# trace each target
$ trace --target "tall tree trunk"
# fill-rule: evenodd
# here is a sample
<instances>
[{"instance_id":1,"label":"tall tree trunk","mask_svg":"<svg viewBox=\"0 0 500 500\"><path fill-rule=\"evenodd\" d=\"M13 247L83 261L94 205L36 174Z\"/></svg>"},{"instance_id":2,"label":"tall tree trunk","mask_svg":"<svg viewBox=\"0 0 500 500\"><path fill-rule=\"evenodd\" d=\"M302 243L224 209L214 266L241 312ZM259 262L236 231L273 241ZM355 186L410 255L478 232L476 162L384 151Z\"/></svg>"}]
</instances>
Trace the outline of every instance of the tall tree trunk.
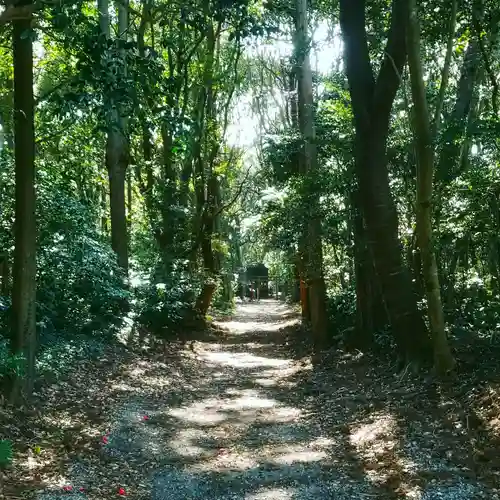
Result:
<instances>
[{"instance_id":1,"label":"tall tree trunk","mask_svg":"<svg viewBox=\"0 0 500 500\"><path fill-rule=\"evenodd\" d=\"M111 245L118 258L118 264L126 274L128 271L128 245L125 190L126 173L126 169L128 165L128 146L122 130L109 130L106 148L106 163L108 171L110 191L110 210L111 232ZM118 123L122 122L118 118Z\"/></svg>"},{"instance_id":2,"label":"tall tree trunk","mask_svg":"<svg viewBox=\"0 0 500 500\"><path fill-rule=\"evenodd\" d=\"M173 136L168 123L164 122L161 128L161 132L163 147L163 171L162 204L161 212L162 222L162 245L161 247L162 255L166 264L172 259L174 253L173 248L176 230L178 224L178 220L174 218L174 213L173 206L176 200L176 174L174 166L174 161L172 149L173 147Z\"/></svg>"},{"instance_id":3,"label":"tall tree trunk","mask_svg":"<svg viewBox=\"0 0 500 500\"><path fill-rule=\"evenodd\" d=\"M31 395L35 373L35 361L37 346L36 321L36 247L35 192L35 148L34 125L33 64L33 43L29 32L31 28L31 19L13 20L14 103L15 171L15 219L14 228L15 242L13 272L12 307L13 318L12 347L13 353L25 355L25 375L24 392L27 397ZM21 386L18 380L14 385L13 399L15 399ZM23 5L30 5L27 1Z\"/></svg>"},{"instance_id":4,"label":"tall tree trunk","mask_svg":"<svg viewBox=\"0 0 500 500\"><path fill-rule=\"evenodd\" d=\"M141 120L142 138L142 147L145 173L145 184L142 175L139 161L137 165L137 173L139 189L144 199L146 208L147 215L153 231L157 229L155 221L156 219L153 208L153 185L154 181L152 164L153 156L153 148L152 137L146 113L145 113ZM137 35L138 56L144 59L146 57L145 44L145 36L146 30L151 21L151 6L152 2L144 1L141 16L141 20ZM148 102L149 108L152 108L153 104L148 95Z\"/></svg>"},{"instance_id":5,"label":"tall tree trunk","mask_svg":"<svg viewBox=\"0 0 500 500\"><path fill-rule=\"evenodd\" d=\"M423 274L426 294L429 323L434 346L434 359L435 367L440 374L453 369L455 363L450 351L446 335L437 264L432 241L432 204L434 161L434 150L433 146L434 138L431 131L431 125L426 96L426 92L420 54L420 44L419 25L415 0L409 0L408 55L414 110L415 134L417 161L417 196L416 203L417 207L416 228L419 247L421 254ZM441 86L442 90L447 83L447 76L451 59L452 44L449 42ZM435 116L434 127L437 132L439 116ZM454 22L453 27L450 31L450 38L454 39ZM438 100L437 113L442 102ZM444 90L440 94L444 100Z\"/></svg>"},{"instance_id":6,"label":"tall tree trunk","mask_svg":"<svg viewBox=\"0 0 500 500\"><path fill-rule=\"evenodd\" d=\"M127 225L129 241L130 242L131 229L132 225L132 211L133 197L133 193L132 176L130 172L128 172L127 177Z\"/></svg>"},{"instance_id":7,"label":"tall tree trunk","mask_svg":"<svg viewBox=\"0 0 500 500\"><path fill-rule=\"evenodd\" d=\"M299 125L303 142L302 160L304 174L312 179L318 170L318 162L314 116L313 85L312 74L310 65L309 50L307 0L296 0L296 22L295 55L297 61ZM326 341L328 325L326 309L326 290L323 271L322 231L320 218L319 195L314 189L309 189L305 197L305 203L308 208L307 219L307 284L309 288L311 325L316 346L321 347Z\"/></svg>"},{"instance_id":8,"label":"tall tree trunk","mask_svg":"<svg viewBox=\"0 0 500 500\"><path fill-rule=\"evenodd\" d=\"M297 263L299 294L299 298L301 306L301 316L306 321L310 321L310 297L308 288L306 284L307 278L307 227L301 227L298 240ZM300 132L299 127L298 98L297 79L298 73L297 60L295 60L288 77L288 93L289 97L288 104L290 124L293 129ZM292 168L292 175L299 175L302 173L303 165L301 165L301 160L300 155L294 153L291 160Z\"/></svg>"},{"instance_id":9,"label":"tall tree trunk","mask_svg":"<svg viewBox=\"0 0 500 500\"><path fill-rule=\"evenodd\" d=\"M0 294L4 296L8 296L11 290L10 277L10 266L9 257L8 253L3 253L1 257L0 273L1 281Z\"/></svg>"},{"instance_id":10,"label":"tall tree trunk","mask_svg":"<svg viewBox=\"0 0 500 500\"><path fill-rule=\"evenodd\" d=\"M100 225L102 234L108 235L108 220L107 216L108 202L108 195L107 190L105 185L102 185L100 191L101 218Z\"/></svg>"},{"instance_id":11,"label":"tall tree trunk","mask_svg":"<svg viewBox=\"0 0 500 500\"><path fill-rule=\"evenodd\" d=\"M105 161L108 173L110 194L111 245L117 256L119 265L127 275L128 272L128 245L125 189L126 185L126 173L129 161L129 156L126 120L121 109L123 104L110 102L109 97L105 95L105 105L113 109L108 127ZM100 31L107 40L110 36L109 15L109 5L108 0L98 0ZM125 38L128 30L128 2L117 2L118 14L118 38ZM120 56L122 60L122 77L126 76L126 64L124 51L120 49Z\"/></svg>"},{"instance_id":12,"label":"tall tree trunk","mask_svg":"<svg viewBox=\"0 0 500 500\"><path fill-rule=\"evenodd\" d=\"M356 293L356 338L350 343L353 347L366 348L372 345L375 332L381 330L387 323L387 313L374 267L361 209L361 202L358 189L352 193L351 200L353 223L354 255L354 262Z\"/></svg>"},{"instance_id":13,"label":"tall tree trunk","mask_svg":"<svg viewBox=\"0 0 500 500\"><path fill-rule=\"evenodd\" d=\"M340 20L345 46L345 62L351 97L356 132L355 153L356 171L367 235L373 258L393 332L400 352L406 360L429 361L432 352L428 331L418 308L409 273L403 263L401 246L398 235L398 217L395 204L390 191L387 165L386 148L391 110L400 81L400 75L406 59L406 33L408 10L408 0L393 0L390 26L383 60L376 81L374 77L369 54L365 22L365 0L340 0Z\"/></svg>"},{"instance_id":14,"label":"tall tree trunk","mask_svg":"<svg viewBox=\"0 0 500 500\"><path fill-rule=\"evenodd\" d=\"M213 22L209 22L207 30L207 45L203 81L204 88L203 93L205 97L199 97L204 104L203 112L200 108L199 137L197 142L195 162L196 163L195 186L197 204L197 215L200 222L197 230L199 234L193 235L193 240L200 239L201 252L206 276L202 290L197 300L196 307L199 313L203 316L207 313L216 290L216 265L212 245L212 239L214 224L213 220L215 195L213 180L214 142L213 136L216 132L215 99L213 85L214 62L216 45L216 37Z\"/></svg>"}]
</instances>

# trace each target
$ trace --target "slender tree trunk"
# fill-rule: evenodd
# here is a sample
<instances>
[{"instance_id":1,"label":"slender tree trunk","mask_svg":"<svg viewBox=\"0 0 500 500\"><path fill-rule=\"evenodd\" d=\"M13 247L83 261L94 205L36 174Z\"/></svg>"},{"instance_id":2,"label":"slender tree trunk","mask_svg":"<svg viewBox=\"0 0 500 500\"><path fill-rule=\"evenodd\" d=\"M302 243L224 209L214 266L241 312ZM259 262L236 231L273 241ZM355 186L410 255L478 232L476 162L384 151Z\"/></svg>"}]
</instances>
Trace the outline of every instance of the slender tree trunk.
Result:
<instances>
[{"instance_id":1,"label":"slender tree trunk","mask_svg":"<svg viewBox=\"0 0 500 500\"><path fill-rule=\"evenodd\" d=\"M130 239L130 237L132 224L132 213L133 193L132 176L130 172L127 175L127 223L128 235Z\"/></svg>"},{"instance_id":2,"label":"slender tree trunk","mask_svg":"<svg viewBox=\"0 0 500 500\"><path fill-rule=\"evenodd\" d=\"M106 186L102 185L100 192L101 197L100 201L101 205L101 221L100 223L102 234L108 235L108 220L107 216L108 202L108 196Z\"/></svg>"},{"instance_id":3,"label":"slender tree trunk","mask_svg":"<svg viewBox=\"0 0 500 500\"><path fill-rule=\"evenodd\" d=\"M414 281L414 288L415 292L419 297L423 297L425 293L425 289L422 274L422 258L421 253L418 242L418 238L416 234L413 234L411 240L408 250L408 260L411 271Z\"/></svg>"},{"instance_id":4,"label":"slender tree trunk","mask_svg":"<svg viewBox=\"0 0 500 500\"><path fill-rule=\"evenodd\" d=\"M460 240L458 240L456 245L452 259L447 274L446 293L446 297L445 301L446 307L450 312L455 310L454 304L456 276L456 272L459 261L461 255Z\"/></svg>"},{"instance_id":5,"label":"slender tree trunk","mask_svg":"<svg viewBox=\"0 0 500 500\"><path fill-rule=\"evenodd\" d=\"M4 296L8 296L11 290L10 275L10 268L9 255L6 253L2 255L0 277L1 275L1 284L0 293Z\"/></svg>"},{"instance_id":6,"label":"slender tree trunk","mask_svg":"<svg viewBox=\"0 0 500 500\"><path fill-rule=\"evenodd\" d=\"M314 117L313 84L309 55L309 49L307 0L296 0L296 37L295 56L297 60L299 125L303 141L303 151L302 157L304 174L312 179L318 170L318 163ZM322 231L320 218L319 195L315 190L309 190L304 200L308 208L306 233L307 237L307 283L309 290L311 324L315 342L318 348L324 345L327 336L328 322L326 310L326 290L323 273Z\"/></svg>"},{"instance_id":7,"label":"slender tree trunk","mask_svg":"<svg viewBox=\"0 0 500 500\"><path fill-rule=\"evenodd\" d=\"M307 286L307 228L303 227L299 236L298 241L297 261L299 297L301 308L301 316L306 321L310 321L310 299L309 290ZM299 123L297 77L299 70L297 66L297 61L295 61L289 74L288 79L288 91L289 97L288 104L290 124L293 129L300 132ZM303 167L301 160L300 155L294 154L291 161L292 167L292 175L298 175L302 174Z\"/></svg>"},{"instance_id":8,"label":"slender tree trunk","mask_svg":"<svg viewBox=\"0 0 500 500\"><path fill-rule=\"evenodd\" d=\"M373 74L368 48L365 18L365 0L340 0L340 20L345 46L345 60L353 110L356 133L355 151L356 171L367 235L377 275L379 279L391 326L400 352L406 360L429 361L432 352L427 328L418 308L409 273L402 260L402 251L398 235L398 217L395 204L390 190L387 165L386 148L391 110L400 81L400 75L406 59L406 45L405 41L408 12L408 0L393 0L390 27L383 61L376 79Z\"/></svg>"},{"instance_id":9,"label":"slender tree trunk","mask_svg":"<svg viewBox=\"0 0 500 500\"><path fill-rule=\"evenodd\" d=\"M6 135L4 127L5 127L1 115L0 116L0 156L5 148L6 140Z\"/></svg>"},{"instance_id":10,"label":"slender tree trunk","mask_svg":"<svg viewBox=\"0 0 500 500\"><path fill-rule=\"evenodd\" d=\"M36 321L36 253L35 184L35 148L34 125L33 64L33 44L29 31L31 27L31 19L13 20L14 101L15 173L15 217L14 230L15 242L13 272L12 307L13 316L12 349L16 354L23 354L25 358L25 381L23 389L26 397L31 396L35 372L35 361L37 346ZM14 385L13 399L16 399L21 386L18 380Z\"/></svg>"},{"instance_id":11,"label":"slender tree trunk","mask_svg":"<svg viewBox=\"0 0 500 500\"><path fill-rule=\"evenodd\" d=\"M216 132L215 100L213 84L214 60L217 40L213 23L208 24L207 35L207 47L203 80L204 86L204 97L200 99L204 104L203 112L200 112L199 135L195 158L196 166L196 174L195 187L197 198L197 209L200 222L199 231L201 231L201 252L206 275L204 284L196 305L198 311L203 317L207 313L216 290L216 276L217 270L212 245L212 238L214 227L213 217L215 206L215 195L213 179L213 164L214 138L210 135ZM199 235L194 235L195 240Z\"/></svg>"},{"instance_id":12,"label":"slender tree trunk","mask_svg":"<svg viewBox=\"0 0 500 500\"><path fill-rule=\"evenodd\" d=\"M414 110L417 162L417 211L416 224L418 241L421 254L422 266L427 302L428 317L434 346L434 357L435 367L439 373L444 373L454 368L455 363L450 351L446 335L444 317L441 299L437 263L433 249L432 234L432 202L434 163L434 155L433 140L426 96L426 92L420 54L419 25L415 0L410 0L408 35L408 54ZM445 59L449 66L451 55ZM442 74L447 74L448 70L446 65ZM450 54L453 46L449 43L448 48ZM446 78L442 78L442 86L446 84ZM454 38L454 25L450 37ZM444 95L444 91L439 94Z\"/></svg>"},{"instance_id":13,"label":"slender tree trunk","mask_svg":"<svg viewBox=\"0 0 500 500\"><path fill-rule=\"evenodd\" d=\"M153 149L152 136L146 115L142 117L141 125L142 133L142 146L146 181L144 182L140 168L140 163L138 163L137 172L139 183L139 188L144 199L146 207L146 211L151 225L154 231L156 228L155 219L156 219L153 208L153 185L154 181L152 164L153 156ZM139 57L146 58L145 45L145 33L150 21L151 15L150 11L151 5L148 1L144 1L141 16L141 20L137 35L137 44ZM150 108L153 102L148 102Z\"/></svg>"},{"instance_id":14,"label":"slender tree trunk","mask_svg":"<svg viewBox=\"0 0 500 500\"><path fill-rule=\"evenodd\" d=\"M174 253L173 248L178 220L173 215L174 213L173 206L176 200L176 173L174 169L172 147L173 149L173 137L171 132L167 123L162 124L161 132L163 147L163 171L162 204L161 212L162 222L162 245L161 250L166 265L172 258Z\"/></svg>"},{"instance_id":15,"label":"slender tree trunk","mask_svg":"<svg viewBox=\"0 0 500 500\"><path fill-rule=\"evenodd\" d=\"M464 54L454 106L452 111L446 120L446 125L443 131L436 171L436 177L443 185L447 185L463 172L463 168L468 162L461 160L462 143L467 141L459 140L465 136L468 124L474 120L477 102L475 98L478 84L483 79L484 73L481 69L481 57L479 43L476 34L471 37ZM472 6L472 18L471 25L475 24L476 20L482 20L484 13L484 6L482 1L473 1ZM488 37L494 42L498 35L498 21L488 28Z\"/></svg>"}]
</instances>

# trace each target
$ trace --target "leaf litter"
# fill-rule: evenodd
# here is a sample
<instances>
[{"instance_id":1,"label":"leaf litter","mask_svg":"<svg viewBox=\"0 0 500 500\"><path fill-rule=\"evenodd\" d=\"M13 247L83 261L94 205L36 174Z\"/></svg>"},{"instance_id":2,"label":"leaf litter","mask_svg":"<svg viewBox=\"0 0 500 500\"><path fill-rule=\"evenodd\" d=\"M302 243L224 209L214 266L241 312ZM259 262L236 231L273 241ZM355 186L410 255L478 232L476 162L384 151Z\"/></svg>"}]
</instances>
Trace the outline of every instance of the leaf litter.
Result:
<instances>
[{"instance_id":1,"label":"leaf litter","mask_svg":"<svg viewBox=\"0 0 500 500\"><path fill-rule=\"evenodd\" d=\"M424 500L499 499L500 495L500 387L493 377L472 369L449 384L438 384L430 378L396 374L386 365L364 354L330 350L321 364L311 364L306 342L296 341L307 335L290 307L273 301L239 304L236 315L196 340L194 353L171 343L166 350L129 348L112 344L98 349L99 357L82 358L68 375L40 383L31 408L1 408L2 437L13 440L14 463L3 475L3 498L48 500L128 498L160 500L197 499L216 500L409 498Z\"/></svg>"}]
</instances>

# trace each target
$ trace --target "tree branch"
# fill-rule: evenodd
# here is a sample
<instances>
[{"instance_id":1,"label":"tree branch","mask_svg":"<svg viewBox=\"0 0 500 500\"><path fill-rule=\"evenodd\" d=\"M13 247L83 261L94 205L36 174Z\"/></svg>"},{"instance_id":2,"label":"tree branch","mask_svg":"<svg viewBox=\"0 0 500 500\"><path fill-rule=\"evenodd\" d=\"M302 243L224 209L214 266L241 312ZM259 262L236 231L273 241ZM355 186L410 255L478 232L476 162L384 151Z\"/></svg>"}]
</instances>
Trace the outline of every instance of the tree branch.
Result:
<instances>
[{"instance_id":1,"label":"tree branch","mask_svg":"<svg viewBox=\"0 0 500 500\"><path fill-rule=\"evenodd\" d=\"M345 60L354 114L358 129L367 131L370 127L370 118L372 107L372 101L375 82L370 59L365 23L365 0L340 0L340 22L345 48Z\"/></svg>"},{"instance_id":2,"label":"tree branch","mask_svg":"<svg viewBox=\"0 0 500 500\"><path fill-rule=\"evenodd\" d=\"M219 215L224 211L228 209L238 200L242 193L244 187L248 179L251 169L251 167L249 167L246 173L244 178L240 184L233 198L226 204L222 206L214 213L214 217Z\"/></svg>"},{"instance_id":3,"label":"tree branch","mask_svg":"<svg viewBox=\"0 0 500 500\"><path fill-rule=\"evenodd\" d=\"M487 52L485 47L483 38L482 33L482 28L479 19L476 17L473 21L474 27L478 41L479 46L486 72L490 80L492 87L492 107L495 117L498 117L498 97L500 89L494 72L491 66Z\"/></svg>"},{"instance_id":4,"label":"tree branch","mask_svg":"<svg viewBox=\"0 0 500 500\"><path fill-rule=\"evenodd\" d=\"M31 4L29 5L22 5L18 6L12 5L7 5L4 11L0 15L0 25L6 24L12 21L31 19L35 10L35 4ZM36 10L39 10L39 6Z\"/></svg>"},{"instance_id":5,"label":"tree branch","mask_svg":"<svg viewBox=\"0 0 500 500\"><path fill-rule=\"evenodd\" d=\"M441 75L441 81L431 131L432 140L435 141L439 130L440 124L446 89L448 84L450 71L453 48L454 37L455 33L457 16L458 4L457 0L451 0L452 3L451 8L451 15L449 27L447 46L445 60Z\"/></svg>"},{"instance_id":6,"label":"tree branch","mask_svg":"<svg viewBox=\"0 0 500 500\"><path fill-rule=\"evenodd\" d=\"M384 131L389 120L394 99L400 83L400 76L406 60L407 47L406 46L406 35L408 19L408 0L393 0L392 4L391 25L389 29L388 37L385 50L385 56L375 83L373 102L373 110L372 117L377 124L371 123L372 127L383 127Z\"/></svg>"}]
</instances>

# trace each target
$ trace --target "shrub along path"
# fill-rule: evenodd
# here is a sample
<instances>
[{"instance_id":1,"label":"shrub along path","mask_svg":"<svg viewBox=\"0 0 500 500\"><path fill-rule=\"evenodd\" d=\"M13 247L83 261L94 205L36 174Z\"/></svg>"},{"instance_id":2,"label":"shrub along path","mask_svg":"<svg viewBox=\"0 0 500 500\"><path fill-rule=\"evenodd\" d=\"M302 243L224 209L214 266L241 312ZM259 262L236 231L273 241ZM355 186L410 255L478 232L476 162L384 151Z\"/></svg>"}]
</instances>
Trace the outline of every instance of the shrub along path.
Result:
<instances>
[{"instance_id":1,"label":"shrub along path","mask_svg":"<svg viewBox=\"0 0 500 500\"><path fill-rule=\"evenodd\" d=\"M105 347L95 355L83 353L67 373L38 387L36 405L13 414L4 409L1 423L9 428L16 450L14 466L4 474L4 498L30 498L39 500L120 498L163 500L197 499L214 500L239 499L335 499L394 498L462 500L499 498L498 411L494 410L498 396L491 384L474 393L459 381L446 388L405 374L399 375L360 353L354 355L332 350L319 367L312 367L306 352L297 351L296 335L305 336L292 309L273 301L239 304L236 316L196 341L193 352L171 345L166 355L162 350L130 350L119 346Z\"/></svg>"}]
</instances>

